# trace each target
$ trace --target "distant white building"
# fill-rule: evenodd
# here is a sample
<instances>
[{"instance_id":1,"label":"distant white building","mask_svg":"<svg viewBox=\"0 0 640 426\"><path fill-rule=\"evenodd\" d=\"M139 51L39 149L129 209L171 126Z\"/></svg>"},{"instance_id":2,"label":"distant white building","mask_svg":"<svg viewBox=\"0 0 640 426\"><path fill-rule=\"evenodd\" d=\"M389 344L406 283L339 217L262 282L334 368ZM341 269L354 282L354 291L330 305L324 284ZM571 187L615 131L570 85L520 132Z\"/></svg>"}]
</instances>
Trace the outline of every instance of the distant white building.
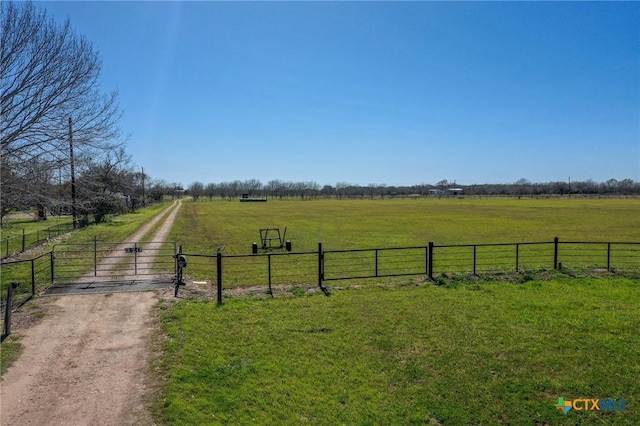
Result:
<instances>
[{"instance_id":1,"label":"distant white building","mask_svg":"<svg viewBox=\"0 0 640 426\"><path fill-rule=\"evenodd\" d=\"M433 189L429 190L429 193L436 196L455 196L460 195L464 192L462 188L450 188L448 189Z\"/></svg>"}]
</instances>

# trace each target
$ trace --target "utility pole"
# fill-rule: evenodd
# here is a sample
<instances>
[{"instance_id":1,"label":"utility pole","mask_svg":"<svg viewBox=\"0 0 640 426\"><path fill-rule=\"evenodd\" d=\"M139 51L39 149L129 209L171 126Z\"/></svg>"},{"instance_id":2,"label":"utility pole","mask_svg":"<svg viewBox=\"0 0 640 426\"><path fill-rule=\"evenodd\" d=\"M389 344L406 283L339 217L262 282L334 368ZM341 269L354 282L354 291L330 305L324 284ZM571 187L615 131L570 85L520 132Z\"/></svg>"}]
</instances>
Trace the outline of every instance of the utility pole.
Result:
<instances>
[{"instance_id":1,"label":"utility pole","mask_svg":"<svg viewBox=\"0 0 640 426\"><path fill-rule=\"evenodd\" d=\"M72 125L72 120L70 116L68 120L69 132L70 155L71 175L71 192L72 202L71 206L72 210L73 225L73 229L77 229L77 221L76 198L75 170L74 163L73 138Z\"/></svg>"}]
</instances>

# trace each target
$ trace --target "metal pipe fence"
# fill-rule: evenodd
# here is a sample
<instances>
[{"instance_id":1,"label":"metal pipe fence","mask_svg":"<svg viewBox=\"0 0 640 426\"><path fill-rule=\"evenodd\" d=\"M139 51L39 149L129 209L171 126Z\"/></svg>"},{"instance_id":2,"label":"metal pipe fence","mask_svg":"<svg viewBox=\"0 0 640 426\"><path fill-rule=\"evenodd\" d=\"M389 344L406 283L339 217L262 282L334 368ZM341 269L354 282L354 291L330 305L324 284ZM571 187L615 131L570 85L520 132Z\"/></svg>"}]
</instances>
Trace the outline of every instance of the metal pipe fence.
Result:
<instances>
[{"instance_id":1,"label":"metal pipe fence","mask_svg":"<svg viewBox=\"0 0 640 426\"><path fill-rule=\"evenodd\" d=\"M4 296L7 292L7 288L14 282L21 284L13 290L13 306L20 306L30 299L38 293L51 285L53 280L53 252L48 252L33 258L6 262L2 262L0 266L1 270L0 279L0 310L4 316L7 306L7 301Z\"/></svg>"},{"instance_id":2,"label":"metal pipe fence","mask_svg":"<svg viewBox=\"0 0 640 426\"><path fill-rule=\"evenodd\" d=\"M324 281L390 277L427 274L428 265L428 246L382 248L349 250L324 250Z\"/></svg>"},{"instance_id":3,"label":"metal pipe fence","mask_svg":"<svg viewBox=\"0 0 640 426\"><path fill-rule=\"evenodd\" d=\"M53 257L55 261L54 276L56 282L67 281L73 281L85 274L89 274L95 277L110 277L127 275L144 276L163 275L176 272L175 265L176 243L167 241L121 242L111 242L99 241L94 238L92 242L82 243L63 243L54 245L52 249Z\"/></svg>"},{"instance_id":4,"label":"metal pipe fence","mask_svg":"<svg viewBox=\"0 0 640 426\"><path fill-rule=\"evenodd\" d=\"M57 236L73 231L73 222L69 222L67 223L62 223L40 230L28 233L23 232L21 235L3 238L0 242L0 250L3 259L15 254L22 253L32 248L42 244ZM85 223L82 221L78 223L78 228Z\"/></svg>"},{"instance_id":5,"label":"metal pipe fence","mask_svg":"<svg viewBox=\"0 0 640 426\"><path fill-rule=\"evenodd\" d=\"M319 243L316 251L224 255L219 252L215 254L183 253L189 259L186 272L192 281L203 280L206 284L216 285L218 304L222 303L223 292L235 289L261 289L272 295L274 287L316 286L328 294L324 283L334 281L409 276L421 276L433 280L441 275L450 273L473 274L493 272L515 272L539 270L568 269L640 270L640 242L592 242L560 241L557 237L553 241L481 244L437 245L431 242L424 246L367 248L363 249L327 250ZM56 269L73 265L73 249L63 253L57 248L58 252L52 251L31 259L15 261L5 261L0 264L0 298L12 281L21 284L13 295L18 306L40 291L51 285L56 278ZM95 264L95 253L99 253L94 240L92 250L84 250L84 261ZM175 245L171 242L165 261L174 266ZM134 244L130 257L139 254ZM68 256L67 264L62 263L63 254ZM143 262L133 264L137 268L143 268ZM158 251L159 247L145 247L144 253L149 248ZM93 258L87 257L87 252L94 252ZM2 300L3 312L6 303ZM87 267L83 262L81 270Z\"/></svg>"},{"instance_id":6,"label":"metal pipe fence","mask_svg":"<svg viewBox=\"0 0 640 426\"><path fill-rule=\"evenodd\" d=\"M554 262L554 248L555 242L529 242L525 243L470 244L466 245L434 245L431 263L432 272L428 275L432 278L434 273L457 273L470 272L474 274L479 272L502 271L514 271L539 269L555 269Z\"/></svg>"},{"instance_id":7,"label":"metal pipe fence","mask_svg":"<svg viewBox=\"0 0 640 426\"><path fill-rule=\"evenodd\" d=\"M229 289L245 287L265 286L268 290L275 285L302 285L312 283L317 280L317 260L318 252L306 252L267 253L238 255L222 255L221 253L208 255L184 253L188 259L187 274L195 280L204 280L210 282L217 282L224 270L224 288Z\"/></svg>"},{"instance_id":8,"label":"metal pipe fence","mask_svg":"<svg viewBox=\"0 0 640 426\"><path fill-rule=\"evenodd\" d=\"M274 285L291 286L317 284L320 289L327 292L324 283L330 281L423 275L433 281L439 275L450 273L473 274L495 272L516 272L538 270L550 270L566 268L578 269L629 270L640 269L640 242L564 242L555 237L554 241L448 245L437 245L431 242L424 246L333 250L324 250L320 242L317 251L226 255L220 253L209 255L184 253L190 258L188 273L194 279L205 279L217 285L218 302L222 304L222 292L230 289L263 287L266 293L272 293Z\"/></svg>"}]
</instances>

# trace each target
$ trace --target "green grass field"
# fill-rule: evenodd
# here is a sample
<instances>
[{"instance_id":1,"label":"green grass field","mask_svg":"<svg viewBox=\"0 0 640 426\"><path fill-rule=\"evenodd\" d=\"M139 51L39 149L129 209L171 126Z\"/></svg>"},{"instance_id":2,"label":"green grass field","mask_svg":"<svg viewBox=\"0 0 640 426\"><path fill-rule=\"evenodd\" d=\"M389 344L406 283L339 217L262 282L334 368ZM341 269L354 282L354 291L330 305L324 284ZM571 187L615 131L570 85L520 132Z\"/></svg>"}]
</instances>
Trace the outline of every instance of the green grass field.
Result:
<instances>
[{"instance_id":1,"label":"green grass field","mask_svg":"<svg viewBox=\"0 0 640 426\"><path fill-rule=\"evenodd\" d=\"M552 241L555 236L567 240L608 241L640 241L640 199L615 199L611 200L569 199L559 200L466 198L462 199L373 200L270 201L266 203L240 203L236 201L186 202L170 237L191 253L209 253L218 246L225 245L225 254L250 253L252 242L259 241L259 229L271 227L287 228L287 239L291 240L296 251L316 250L318 241L327 249L341 249L424 245L431 241L437 244L499 243L523 241Z\"/></svg>"},{"instance_id":2,"label":"green grass field","mask_svg":"<svg viewBox=\"0 0 640 426\"><path fill-rule=\"evenodd\" d=\"M316 251L321 241L324 250L359 249L416 246L426 247L430 240L437 245L531 242L551 242L557 236L563 241L640 242L640 199L623 200L557 199L535 200L464 198L460 199L353 200L283 201L272 200L266 203L246 203L222 201L186 202L169 238L182 246L185 253L214 255L218 246L225 246L223 255L250 254L252 242L260 243L259 229L287 227L286 239L291 240L294 252ZM249 259L225 259L225 288L267 283L267 260L263 258ZM318 263L314 256L273 257L275 274L272 278L276 284L314 282ZM371 273L374 253L328 254L325 263L327 276L337 277ZM472 248L441 249L433 254L436 274L472 272ZM585 247L562 247L562 262L567 267L593 266L592 258L598 267L607 267L606 244ZM385 274L425 270L425 250L380 253L381 263L388 257ZM515 271L515 247L478 248L481 268ZM523 269L553 269L553 245L520 247L519 266ZM195 279L216 280L215 260L192 257L187 273ZM639 258L640 246L613 247L614 261Z\"/></svg>"},{"instance_id":3,"label":"green grass field","mask_svg":"<svg viewBox=\"0 0 640 426\"><path fill-rule=\"evenodd\" d=\"M163 344L166 381L157 415L161 424L465 424L613 424L640 424L640 381L640 334L640 285L627 279L559 279L543 282L534 280L525 284L480 283L448 287L429 285L385 288L372 287L336 292L331 297L315 296L256 300L233 299L219 308L210 302L186 301L167 309L162 318L168 338ZM582 398L624 398L628 410L560 413L554 406L560 396L567 400Z\"/></svg>"},{"instance_id":4,"label":"green grass field","mask_svg":"<svg viewBox=\"0 0 640 426\"><path fill-rule=\"evenodd\" d=\"M455 276L436 285L419 277L348 282L338 280L330 297L293 288L272 298L226 297L224 306L208 300L184 299L176 303L162 302L157 309L164 329L153 350L160 355L150 370L159 383L153 409L157 424L561 424L640 424L640 361L640 287L638 279L607 274L600 278L567 278L567 272L548 272L544 281L527 272L508 283L486 275L473 278ZM583 200L428 199L424 200L365 200L273 201L257 203L185 201L170 238L188 253L215 253L215 248L224 244L224 255L249 253L261 227L285 227L296 251L315 251L320 241L326 250L436 244L492 243L526 241L551 241L555 235L566 241L640 241L640 200ZM109 223L74 232L69 241L122 241L166 205L119 217ZM566 400L610 398L625 401L625 411L571 411L566 415L554 408L560 396ZM195 277L212 272L211 259L190 257L187 272ZM265 262L264 258L238 258L226 268L250 269ZM19 341L3 342L3 363L20 349ZM2 275L3 286L13 273L28 273L27 268ZM315 285L312 272L300 277ZM274 257L273 263L283 262L286 256ZM291 268L305 269L305 260Z\"/></svg>"},{"instance_id":5,"label":"green grass field","mask_svg":"<svg viewBox=\"0 0 640 426\"><path fill-rule=\"evenodd\" d=\"M52 238L71 229L72 221L70 217L50 217L46 220L39 220L31 218L27 219L4 219L0 233L0 256L5 257L31 249L49 238Z\"/></svg>"},{"instance_id":6,"label":"green grass field","mask_svg":"<svg viewBox=\"0 0 640 426\"><path fill-rule=\"evenodd\" d=\"M165 354L155 373L164 378L155 413L160 424L620 424L639 424L640 366L640 286L635 278L570 278L556 271L542 281L527 273L518 285L484 277L454 280L441 287L418 279L397 279L393 281L365 280L359 286L342 286L329 297L291 290L288 297L254 299L230 298L219 308L214 302L190 300L160 306L166 337L157 347ZM294 243L294 251L315 250L319 241L328 249L424 245L429 241L444 244L551 241L556 235L565 240L594 241L640 241L640 200L558 200L435 199L423 200L276 202L248 204L233 202L186 202L171 237L188 253L214 253L217 246L225 245L225 254L248 253L261 228L288 226L287 237ZM610 398L625 402L625 411L570 411L566 416L554 407L560 396L566 400ZM188 272L201 271L197 259L190 258ZM251 259L241 258L238 267L251 268Z\"/></svg>"},{"instance_id":7,"label":"green grass field","mask_svg":"<svg viewBox=\"0 0 640 426\"><path fill-rule=\"evenodd\" d=\"M49 227L65 223L69 223L72 221L70 217L54 217L48 217L47 220L38 220L33 218L7 219L3 220L3 224L0 233L1 239L20 236L24 233L30 233L45 229Z\"/></svg>"}]
</instances>

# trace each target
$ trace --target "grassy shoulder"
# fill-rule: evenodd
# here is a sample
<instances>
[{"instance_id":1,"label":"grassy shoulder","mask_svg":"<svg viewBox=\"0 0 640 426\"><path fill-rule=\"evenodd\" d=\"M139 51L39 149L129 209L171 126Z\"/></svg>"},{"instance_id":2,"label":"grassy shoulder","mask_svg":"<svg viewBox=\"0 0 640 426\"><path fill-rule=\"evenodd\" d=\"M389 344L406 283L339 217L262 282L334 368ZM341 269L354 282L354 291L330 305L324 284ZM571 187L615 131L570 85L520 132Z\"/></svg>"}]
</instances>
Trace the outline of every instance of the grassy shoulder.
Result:
<instances>
[{"instance_id":1,"label":"grassy shoulder","mask_svg":"<svg viewBox=\"0 0 640 426\"><path fill-rule=\"evenodd\" d=\"M8 368L17 360L21 353L23 349L19 336L9 336L6 340L1 343L0 350L0 376L4 375Z\"/></svg>"},{"instance_id":2,"label":"grassy shoulder","mask_svg":"<svg viewBox=\"0 0 640 426\"><path fill-rule=\"evenodd\" d=\"M329 298L319 295L274 299L231 299L221 307L202 301L184 301L164 310L161 316L166 336L161 346L165 354L160 374L166 377L162 403L157 403L157 420L163 424L302 424L405 424L409 423L462 424L640 424L638 373L640 288L633 280L617 278L560 278L549 281L534 280L519 284L503 283L482 283L441 286L370 287L336 292ZM560 413L554 406L560 395L567 400L579 398L625 398L628 410Z\"/></svg>"},{"instance_id":3,"label":"grassy shoulder","mask_svg":"<svg viewBox=\"0 0 640 426\"><path fill-rule=\"evenodd\" d=\"M126 241L126 239L163 210L172 204L169 200L165 202L156 204L147 208L141 209L125 214L112 217L108 222L78 230L70 234L65 240L66 243L74 243L87 242L91 241L95 238L100 241L113 242L121 242Z\"/></svg>"}]
</instances>

